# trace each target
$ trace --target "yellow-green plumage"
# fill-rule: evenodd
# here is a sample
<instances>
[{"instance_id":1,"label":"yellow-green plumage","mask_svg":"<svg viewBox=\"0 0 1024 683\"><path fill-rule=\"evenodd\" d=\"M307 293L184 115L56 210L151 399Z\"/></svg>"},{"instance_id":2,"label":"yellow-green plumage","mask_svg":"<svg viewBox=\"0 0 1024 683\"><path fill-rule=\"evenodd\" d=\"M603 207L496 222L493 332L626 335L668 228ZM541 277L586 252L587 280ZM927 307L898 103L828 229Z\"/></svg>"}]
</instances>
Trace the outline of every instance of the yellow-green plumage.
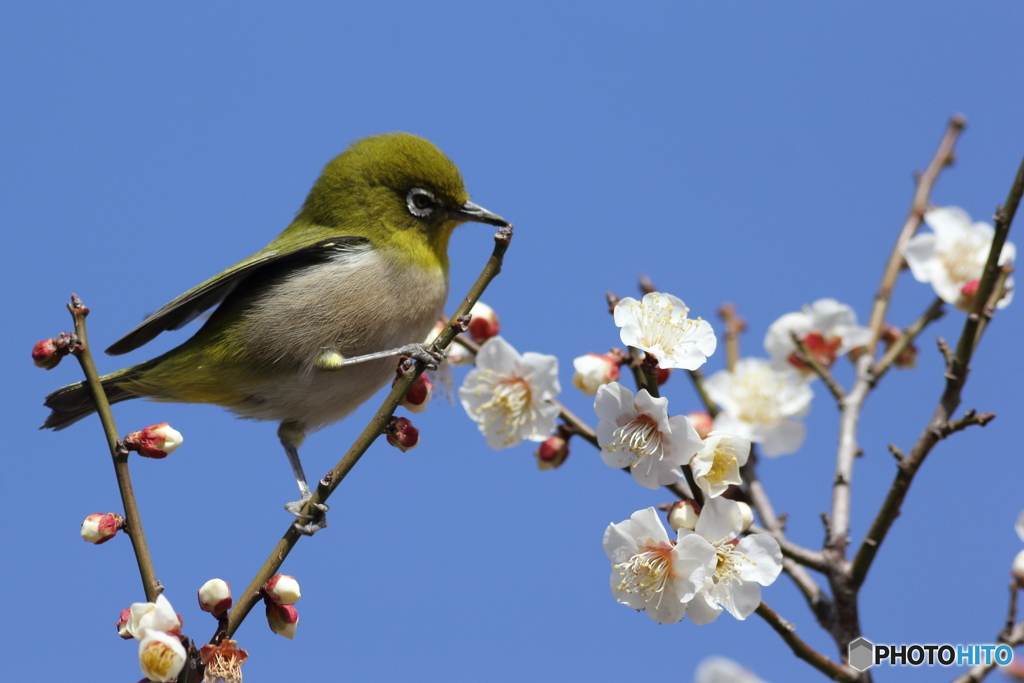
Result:
<instances>
[{"instance_id":1,"label":"yellow-green plumage","mask_svg":"<svg viewBox=\"0 0 1024 683\"><path fill-rule=\"evenodd\" d=\"M327 165L292 224L265 248L167 304L107 351L121 354L144 344L164 330L177 329L208 308L220 304L199 331L182 345L155 359L104 377L104 387L112 402L140 396L157 400L218 404L244 417L280 421L300 435L343 418L393 377L395 358L381 358L331 370L319 359L336 355L351 358L423 341L442 309L448 293L448 242L454 227L469 220L505 226L504 220L471 203L457 167L432 144L412 135L397 133L361 139ZM44 427L60 429L94 411L91 399L80 383L49 394L45 404L53 409Z\"/></svg>"}]
</instances>

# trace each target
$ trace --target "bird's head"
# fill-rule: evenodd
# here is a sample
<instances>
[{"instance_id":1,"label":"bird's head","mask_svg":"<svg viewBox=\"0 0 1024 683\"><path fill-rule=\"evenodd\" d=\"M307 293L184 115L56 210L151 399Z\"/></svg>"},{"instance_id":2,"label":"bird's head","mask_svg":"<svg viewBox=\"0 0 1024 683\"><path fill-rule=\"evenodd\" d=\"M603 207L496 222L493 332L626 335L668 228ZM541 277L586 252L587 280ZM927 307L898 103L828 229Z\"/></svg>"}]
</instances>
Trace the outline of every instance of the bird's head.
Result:
<instances>
[{"instance_id":1,"label":"bird's head","mask_svg":"<svg viewBox=\"0 0 1024 683\"><path fill-rule=\"evenodd\" d=\"M503 227L508 223L499 216L470 202L460 172L453 162L428 140L405 133L390 133L358 140L328 164L310 193L298 216L298 221L336 230L337 234L358 235L383 243L418 243L427 245L441 256L446 253L449 236L457 225L469 220Z\"/></svg>"}]
</instances>

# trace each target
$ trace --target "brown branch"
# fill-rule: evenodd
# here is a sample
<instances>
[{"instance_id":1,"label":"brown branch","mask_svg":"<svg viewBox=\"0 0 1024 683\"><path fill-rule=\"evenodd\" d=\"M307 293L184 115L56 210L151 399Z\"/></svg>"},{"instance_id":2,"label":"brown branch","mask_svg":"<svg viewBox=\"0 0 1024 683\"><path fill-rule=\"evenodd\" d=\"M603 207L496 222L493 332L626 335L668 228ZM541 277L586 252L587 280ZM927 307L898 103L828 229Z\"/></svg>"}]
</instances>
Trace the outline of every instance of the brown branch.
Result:
<instances>
[{"instance_id":1,"label":"brown branch","mask_svg":"<svg viewBox=\"0 0 1024 683\"><path fill-rule=\"evenodd\" d=\"M902 253L906 244L919 228L924 212L929 208L931 191L942 169L953 162L955 143L966 125L966 121L961 115L955 115L950 120L937 150L925 171L917 179L915 192L910 209L886 267L880 287L876 295L869 322L872 337L869 347L869 355L874 358L878 341L897 278L904 262Z\"/></svg>"},{"instance_id":2,"label":"brown branch","mask_svg":"<svg viewBox=\"0 0 1024 683\"><path fill-rule=\"evenodd\" d=\"M153 602L162 591L162 587L156 576L131 481L128 465L128 451L121 446L119 433L110 406L94 363L88 341L85 319L89 312L77 295L71 294L72 302L68 306L74 321L76 334L80 344L72 353L76 356L86 377L86 381L98 413L112 458L119 490L126 518L126 531L131 541L147 601Z\"/></svg>"},{"instance_id":3,"label":"brown branch","mask_svg":"<svg viewBox=\"0 0 1024 683\"><path fill-rule=\"evenodd\" d=\"M596 438L596 431L572 412L559 401L553 399L550 401L560 409L560 417L564 423L570 427L573 433L579 436L596 448L600 448Z\"/></svg>"},{"instance_id":4,"label":"brown branch","mask_svg":"<svg viewBox=\"0 0 1024 683\"><path fill-rule=\"evenodd\" d=\"M781 549L785 546L790 552L783 560L783 569L801 592L820 625L829 630L834 616L834 609L831 601L818 584L801 565L805 565L817 571L823 571L825 567L823 555L788 541L782 524L758 476L756 466L758 458L756 450L753 444L747 462L741 469L741 476L745 484L744 488L751 505L764 525L769 535L776 539Z\"/></svg>"},{"instance_id":5,"label":"brown branch","mask_svg":"<svg viewBox=\"0 0 1024 683\"><path fill-rule=\"evenodd\" d=\"M850 571L850 579L854 586L861 585L882 542L897 517L915 475L934 446L941 440L956 430L950 427L950 419L960 404L962 389L968 377L970 362L985 327L982 321L992 316L988 303L1005 271L997 264L1024 188L1024 161L1023 159L1004 207L997 210L994 236L984 271L978 286L974 311L968 315L955 351L951 356L945 375L946 381L945 388L932 417L908 454L898 465L896 476L887 495L853 561ZM971 417L981 425L980 416Z\"/></svg>"},{"instance_id":6,"label":"brown branch","mask_svg":"<svg viewBox=\"0 0 1024 683\"><path fill-rule=\"evenodd\" d=\"M855 683L860 678L860 674L854 670L832 661L822 654L818 652L796 635L794 625L782 618L763 602L756 608L756 613L760 616L776 631L797 657L805 661L832 680L848 683Z\"/></svg>"},{"instance_id":7,"label":"brown branch","mask_svg":"<svg viewBox=\"0 0 1024 683\"><path fill-rule=\"evenodd\" d=\"M336 466L325 475L302 511L307 514L316 504L325 502L372 444L381 434L407 390L425 368L422 362L416 361L412 370L399 377L374 417ZM301 536L294 526L290 526L231 610L226 628L218 630L211 642L215 642L224 637L231 637L248 614L260 599L260 589L278 570ZM495 245L491 256L477 280L452 317L455 321L463 320L489 284L500 272L504 256L512 237L511 225L506 228L501 228L495 236ZM447 326L434 342L433 349L442 352L463 329L459 321Z\"/></svg>"}]
</instances>

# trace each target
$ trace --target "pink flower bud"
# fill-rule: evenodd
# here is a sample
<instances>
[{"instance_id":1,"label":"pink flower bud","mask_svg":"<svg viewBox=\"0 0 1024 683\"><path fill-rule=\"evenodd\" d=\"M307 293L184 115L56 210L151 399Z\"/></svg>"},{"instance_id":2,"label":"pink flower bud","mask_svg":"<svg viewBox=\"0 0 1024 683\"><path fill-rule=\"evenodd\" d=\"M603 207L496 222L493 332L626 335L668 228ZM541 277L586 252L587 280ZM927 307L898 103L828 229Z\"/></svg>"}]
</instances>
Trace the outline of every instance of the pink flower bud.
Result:
<instances>
[{"instance_id":1,"label":"pink flower bud","mask_svg":"<svg viewBox=\"0 0 1024 683\"><path fill-rule=\"evenodd\" d=\"M266 606L266 614L269 627L274 633L285 637L289 639L293 639L295 634L299 618L296 608L292 605L278 604L271 603Z\"/></svg>"},{"instance_id":2,"label":"pink flower bud","mask_svg":"<svg viewBox=\"0 0 1024 683\"><path fill-rule=\"evenodd\" d=\"M204 611L209 612L218 617L232 607L232 598L229 584L223 580L215 578L205 582L198 592L198 599L200 608Z\"/></svg>"},{"instance_id":3,"label":"pink flower bud","mask_svg":"<svg viewBox=\"0 0 1024 683\"><path fill-rule=\"evenodd\" d=\"M143 430L130 433L123 441L124 446L130 451L137 451L141 456L158 459L164 458L179 447L183 441L182 434L170 427L168 423L160 423L147 427Z\"/></svg>"},{"instance_id":4,"label":"pink flower bud","mask_svg":"<svg viewBox=\"0 0 1024 683\"><path fill-rule=\"evenodd\" d=\"M124 518L116 513L92 513L82 523L80 532L83 539L88 542L96 545L104 543L114 537L118 531L124 527Z\"/></svg>"},{"instance_id":5,"label":"pink flower bud","mask_svg":"<svg viewBox=\"0 0 1024 683\"><path fill-rule=\"evenodd\" d=\"M175 678L184 666L186 659L186 654L179 638L160 631L148 630L140 642L139 651L140 666L144 675L154 682L163 683Z\"/></svg>"},{"instance_id":6,"label":"pink flower bud","mask_svg":"<svg viewBox=\"0 0 1024 683\"><path fill-rule=\"evenodd\" d=\"M117 627L118 635L123 639L132 639L133 636L128 627L131 620L131 608L125 608L120 614L116 625Z\"/></svg>"},{"instance_id":7,"label":"pink flower bud","mask_svg":"<svg viewBox=\"0 0 1024 683\"><path fill-rule=\"evenodd\" d=\"M388 443L398 448L404 452L415 448L419 442L419 432L407 418L401 417L392 417L385 429L386 438Z\"/></svg>"},{"instance_id":8,"label":"pink flower bud","mask_svg":"<svg viewBox=\"0 0 1024 683\"><path fill-rule=\"evenodd\" d=\"M668 380L671 374L672 370L671 368L665 368L659 367L658 374L656 382L658 386L664 385Z\"/></svg>"},{"instance_id":9,"label":"pink flower bud","mask_svg":"<svg viewBox=\"0 0 1024 683\"><path fill-rule=\"evenodd\" d=\"M589 353L585 355L575 358L573 362L575 373L572 379L573 385L580 390L587 396L594 396L602 385L618 380L620 375L618 361L606 355Z\"/></svg>"},{"instance_id":10,"label":"pink flower bud","mask_svg":"<svg viewBox=\"0 0 1024 683\"><path fill-rule=\"evenodd\" d=\"M708 435L714 428L713 420L706 411L691 411L688 415L689 420L701 439L706 439Z\"/></svg>"},{"instance_id":11,"label":"pink flower bud","mask_svg":"<svg viewBox=\"0 0 1024 683\"><path fill-rule=\"evenodd\" d=\"M678 532L681 529L694 530L700 511L700 506L693 500L675 501L670 509L668 515L668 520L671 527Z\"/></svg>"},{"instance_id":12,"label":"pink flower bud","mask_svg":"<svg viewBox=\"0 0 1024 683\"><path fill-rule=\"evenodd\" d=\"M293 576L287 575L277 574L265 583L263 587L263 592L268 599L277 604L291 605L297 602L301 597L299 585Z\"/></svg>"},{"instance_id":13,"label":"pink flower bud","mask_svg":"<svg viewBox=\"0 0 1024 683\"><path fill-rule=\"evenodd\" d=\"M421 374L410 387L407 391L400 404L414 414L419 414L426 410L432 396L433 384L424 374Z\"/></svg>"},{"instance_id":14,"label":"pink flower bud","mask_svg":"<svg viewBox=\"0 0 1024 683\"><path fill-rule=\"evenodd\" d=\"M541 470L551 470L556 469L562 465L569 456L569 450L568 443L566 439L556 434L543 441L535 453L538 467Z\"/></svg>"},{"instance_id":15,"label":"pink flower bud","mask_svg":"<svg viewBox=\"0 0 1024 683\"><path fill-rule=\"evenodd\" d=\"M496 314L488 305L478 301L473 307L470 312L472 318L467 331L472 340L481 344L491 338L498 335L500 331L500 323Z\"/></svg>"},{"instance_id":16,"label":"pink flower bud","mask_svg":"<svg viewBox=\"0 0 1024 683\"><path fill-rule=\"evenodd\" d=\"M56 340L51 338L40 341L35 344L32 350L32 355L33 363L38 367L48 370L57 366L65 354L60 353L56 344Z\"/></svg>"}]
</instances>

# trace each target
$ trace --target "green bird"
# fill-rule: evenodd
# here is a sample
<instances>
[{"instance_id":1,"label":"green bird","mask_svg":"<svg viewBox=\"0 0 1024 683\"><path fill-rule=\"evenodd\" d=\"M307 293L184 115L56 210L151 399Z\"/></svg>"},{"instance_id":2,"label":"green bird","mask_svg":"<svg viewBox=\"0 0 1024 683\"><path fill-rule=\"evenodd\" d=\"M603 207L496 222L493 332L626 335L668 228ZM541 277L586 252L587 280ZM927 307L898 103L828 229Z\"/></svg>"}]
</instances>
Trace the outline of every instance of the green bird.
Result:
<instances>
[{"instance_id":1,"label":"green bird","mask_svg":"<svg viewBox=\"0 0 1024 683\"><path fill-rule=\"evenodd\" d=\"M271 244L166 304L105 351L119 355L141 347L165 330L179 329L212 307L218 306L202 327L187 341L163 355L102 377L103 388L111 404L140 396L159 401L216 404L244 418L280 421L279 434L303 498L285 506L297 516L310 492L297 452L307 434L345 418L394 377L396 356L402 353L433 362L422 343L441 314L448 294L449 266L447 248L454 227L468 221L507 226L505 219L471 202L458 168L431 142L409 134L395 133L360 139L327 165L293 221ZM88 389L81 381L48 394L44 404L53 410L41 428L62 429L97 410ZM295 526L308 534L325 525L321 514L315 521Z\"/></svg>"}]
</instances>

